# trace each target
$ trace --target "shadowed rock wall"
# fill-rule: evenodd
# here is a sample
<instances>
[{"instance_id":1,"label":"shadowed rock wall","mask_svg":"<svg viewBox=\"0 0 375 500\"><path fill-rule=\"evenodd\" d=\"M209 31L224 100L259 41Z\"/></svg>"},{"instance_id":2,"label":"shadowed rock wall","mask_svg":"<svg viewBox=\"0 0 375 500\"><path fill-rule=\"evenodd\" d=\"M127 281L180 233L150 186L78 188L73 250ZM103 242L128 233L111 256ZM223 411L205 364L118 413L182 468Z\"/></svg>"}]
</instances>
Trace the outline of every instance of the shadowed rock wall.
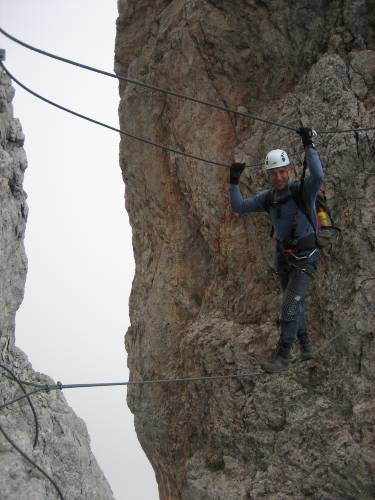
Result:
<instances>
[{"instance_id":1,"label":"shadowed rock wall","mask_svg":"<svg viewBox=\"0 0 375 500\"><path fill-rule=\"evenodd\" d=\"M317 143L325 168L329 202L342 230L340 239L328 256L323 257L309 301L309 324L314 343L319 347L338 332L348 332L324 351L318 360L300 365L279 376L266 375L251 381L232 381L196 385L131 388L127 401L134 414L138 437L156 472L161 500L238 500L268 498L370 499L375 496L374 302L375 280L375 200L374 132L357 134L321 134ZM279 292L272 266L273 243L268 236L270 225L265 215L234 216L228 207L228 170L172 155L122 137L119 157L126 188L126 207L131 220L136 270L130 301L131 326L125 338L132 378L166 378L257 370L261 358L269 354L276 341ZM320 1L120 0L116 50L116 72L155 85L239 109L298 128L301 122L321 130L375 126L375 4L371 1ZM254 163L262 161L268 150L278 147L288 149L298 170L303 156L299 138L292 132L121 83L120 125L124 130L172 147L226 163L236 159ZM268 185L261 168L246 171L241 180L242 193L249 196Z\"/></svg>"},{"instance_id":2,"label":"shadowed rock wall","mask_svg":"<svg viewBox=\"0 0 375 500\"><path fill-rule=\"evenodd\" d=\"M0 363L9 367L20 379L45 384L55 384L52 379L33 370L25 354L15 346L15 316L23 298L27 267L27 261L24 248L24 237L27 215L26 194L23 189L23 178L27 163L25 152L23 148L24 136L19 121L13 117L12 102L14 91L7 76L0 71L0 232ZM0 423L4 430L23 451L52 477L66 500L113 500L112 492L90 449L90 440L84 422L74 414L61 393L52 392L48 394L43 393L32 396L40 428L38 445L34 448L35 428L33 414L26 400L1 410ZM0 500L51 500L59 497L53 485L18 454L0 432ZM0 368L0 405L22 394L16 383L6 378L7 372Z\"/></svg>"}]
</instances>

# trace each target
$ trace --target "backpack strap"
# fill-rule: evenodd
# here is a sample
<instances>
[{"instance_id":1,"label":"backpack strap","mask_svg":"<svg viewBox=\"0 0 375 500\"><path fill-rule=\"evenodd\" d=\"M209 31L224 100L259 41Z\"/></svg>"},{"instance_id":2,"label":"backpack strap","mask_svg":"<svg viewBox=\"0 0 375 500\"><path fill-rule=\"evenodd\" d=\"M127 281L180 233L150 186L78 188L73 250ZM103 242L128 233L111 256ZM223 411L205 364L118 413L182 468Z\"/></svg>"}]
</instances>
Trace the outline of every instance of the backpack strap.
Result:
<instances>
[{"instance_id":1,"label":"backpack strap","mask_svg":"<svg viewBox=\"0 0 375 500\"><path fill-rule=\"evenodd\" d=\"M265 211L269 213L272 205L274 194L274 189L270 189L267 194L263 206ZM270 237L272 238L274 234L274 229L273 224L271 224Z\"/></svg>"},{"instance_id":2,"label":"backpack strap","mask_svg":"<svg viewBox=\"0 0 375 500\"><path fill-rule=\"evenodd\" d=\"M315 233L316 233L316 228L315 224L312 219L311 214L310 214L303 195L303 191L301 191L301 180L298 184L298 182L291 184L290 189L293 199L297 206L306 217L309 222L313 228ZM303 182L302 184L302 190L303 188Z\"/></svg>"},{"instance_id":3,"label":"backpack strap","mask_svg":"<svg viewBox=\"0 0 375 500\"><path fill-rule=\"evenodd\" d=\"M274 189L270 189L268 192L264 201L263 207L265 211L269 213L273 201L274 193Z\"/></svg>"},{"instance_id":4,"label":"backpack strap","mask_svg":"<svg viewBox=\"0 0 375 500\"><path fill-rule=\"evenodd\" d=\"M276 208L280 213L278 213L278 217L281 217L281 210L281 206L292 199L294 197L290 194L279 200L275 201L274 200L275 189L271 189L267 194L263 206L265 210L269 213L270 212L270 208Z\"/></svg>"},{"instance_id":5,"label":"backpack strap","mask_svg":"<svg viewBox=\"0 0 375 500\"><path fill-rule=\"evenodd\" d=\"M303 162L303 169L301 177L299 183L293 183L290 188L294 200L297 206L302 212L304 214L314 230L316 236L317 232L317 227L313 221L305 200L303 191L306 174L307 166L307 160L306 153Z\"/></svg>"},{"instance_id":6,"label":"backpack strap","mask_svg":"<svg viewBox=\"0 0 375 500\"><path fill-rule=\"evenodd\" d=\"M292 199L294 199L293 194L288 195L280 200L276 201L274 201L275 189L270 189L267 194L263 206L265 211L270 212L271 207L277 209L277 217L280 218L281 216L281 208L283 204L284 204ZM272 224L270 232L270 237L273 237L274 233L274 227Z\"/></svg>"},{"instance_id":7,"label":"backpack strap","mask_svg":"<svg viewBox=\"0 0 375 500\"><path fill-rule=\"evenodd\" d=\"M300 180L299 185L299 194L301 199L303 199L303 193L304 183L306 175L307 166L307 162L306 153L303 162L303 169Z\"/></svg>"}]
</instances>

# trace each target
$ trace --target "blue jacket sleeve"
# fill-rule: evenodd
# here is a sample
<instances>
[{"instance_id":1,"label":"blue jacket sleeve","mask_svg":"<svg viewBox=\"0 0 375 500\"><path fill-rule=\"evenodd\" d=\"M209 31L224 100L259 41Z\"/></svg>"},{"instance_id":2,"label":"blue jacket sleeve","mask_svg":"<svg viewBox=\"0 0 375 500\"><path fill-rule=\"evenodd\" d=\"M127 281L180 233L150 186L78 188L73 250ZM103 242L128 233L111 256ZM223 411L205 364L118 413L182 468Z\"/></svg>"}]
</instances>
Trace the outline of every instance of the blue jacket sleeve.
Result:
<instances>
[{"instance_id":1,"label":"blue jacket sleeve","mask_svg":"<svg viewBox=\"0 0 375 500\"><path fill-rule=\"evenodd\" d=\"M238 185L232 185L231 183L229 190L230 198L230 202L232 210L237 213L258 212L266 211L265 206L265 201L269 190L262 191L254 196L249 198L243 198Z\"/></svg>"},{"instance_id":2,"label":"blue jacket sleeve","mask_svg":"<svg viewBox=\"0 0 375 500\"><path fill-rule=\"evenodd\" d=\"M324 178L324 174L322 165L318 151L314 148L309 145L306 149L306 154L307 164L309 171L310 175L306 177L304 184L304 194L307 201L314 200L320 188L323 183Z\"/></svg>"}]
</instances>

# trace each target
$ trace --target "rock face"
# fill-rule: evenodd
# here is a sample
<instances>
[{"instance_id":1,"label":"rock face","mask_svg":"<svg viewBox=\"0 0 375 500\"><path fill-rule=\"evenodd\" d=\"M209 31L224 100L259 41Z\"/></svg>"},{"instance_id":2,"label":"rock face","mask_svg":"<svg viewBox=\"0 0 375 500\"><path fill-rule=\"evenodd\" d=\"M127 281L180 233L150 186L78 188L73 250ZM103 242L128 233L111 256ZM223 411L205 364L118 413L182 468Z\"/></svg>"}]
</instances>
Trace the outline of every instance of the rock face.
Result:
<instances>
[{"instance_id":1,"label":"rock face","mask_svg":"<svg viewBox=\"0 0 375 500\"><path fill-rule=\"evenodd\" d=\"M337 333L344 333L314 361L298 365L280 375L264 375L248 381L239 380L191 385L134 387L128 392L128 403L134 415L138 437L155 470L161 500L330 499L372 499L375 495L375 343L374 339L375 243L375 201L374 132L321 134L316 142L325 167L325 185L336 222L342 229L339 241L322 258L309 301L309 325L315 345L322 346ZM119 156L126 188L126 205L132 227L136 272L130 300L131 325L125 339L133 379L168 378L259 370L259 361L270 353L277 339L279 289L272 267L273 241L268 237L270 225L265 214L232 215L228 202L228 170L178 156L123 138ZM320 130L375 126L375 3L369 0L294 1L278 0L120 0L116 50L116 71L129 77L296 127L302 123ZM299 138L293 132L150 91L121 82L120 120L122 129L168 146L229 164L235 159L257 164L274 147L286 148L298 169L303 157ZM268 186L261 167L247 170L241 179L241 191L248 196Z\"/></svg>"},{"instance_id":2,"label":"rock face","mask_svg":"<svg viewBox=\"0 0 375 500\"><path fill-rule=\"evenodd\" d=\"M0 363L10 368L21 379L38 383L55 384L48 376L34 372L24 353L15 346L15 314L22 301L27 268L27 262L23 241L27 216L26 194L23 189L23 177L27 164L25 152L23 148L24 138L19 121L13 117L12 102L14 91L7 76L0 71L0 198L1 202L0 221L1 234L0 245ZM40 393L32 397L40 427L38 444L34 447L35 427L32 411L25 400L0 411L0 425L11 438L26 454L49 474L58 486L65 500L99 499L113 500L112 492L90 449L89 437L84 422L74 414L61 393L50 392L50 394ZM17 453L0 432L0 500L51 500L60 497L52 484ZM22 394L16 383L4 376L8 373L0 368L0 405Z\"/></svg>"}]
</instances>

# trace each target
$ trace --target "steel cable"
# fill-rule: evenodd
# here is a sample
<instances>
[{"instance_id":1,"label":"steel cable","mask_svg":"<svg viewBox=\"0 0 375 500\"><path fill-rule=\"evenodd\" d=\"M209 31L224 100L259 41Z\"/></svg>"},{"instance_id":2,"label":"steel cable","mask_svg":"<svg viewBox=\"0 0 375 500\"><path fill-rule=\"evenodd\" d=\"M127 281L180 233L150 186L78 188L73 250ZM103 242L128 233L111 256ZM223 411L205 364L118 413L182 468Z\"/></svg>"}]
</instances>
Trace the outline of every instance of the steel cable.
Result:
<instances>
[{"instance_id":1,"label":"steel cable","mask_svg":"<svg viewBox=\"0 0 375 500\"><path fill-rule=\"evenodd\" d=\"M0 27L0 32L6 37L16 43L30 50L53 59L99 74L132 84L138 86L167 95L206 106L236 115L292 131L297 132L296 128L244 112L229 108L225 106L210 102L173 91L161 88L160 87L109 72L87 65L74 61L38 48L27 43L13 36ZM318 134L329 134L348 133L363 132L375 130L375 127L362 127L360 128L321 130L317 130Z\"/></svg>"},{"instance_id":2,"label":"steel cable","mask_svg":"<svg viewBox=\"0 0 375 500\"><path fill-rule=\"evenodd\" d=\"M347 129L341 129L321 130L316 130L316 131L318 135L325 134L330 134L349 133L354 133L363 132L374 131L375 127L361 127L363 128Z\"/></svg>"},{"instance_id":3,"label":"steel cable","mask_svg":"<svg viewBox=\"0 0 375 500\"><path fill-rule=\"evenodd\" d=\"M141 137L109 125L87 116L72 110L40 95L32 90L15 78L5 66L1 60L0 65L8 76L23 89L35 97L59 109L100 126L111 130L135 140L155 147L159 149L189 158L195 160L218 166L229 168L231 167L231 165L211 160L205 158L180 151L173 148L162 145ZM258 163L247 167L251 168L264 164L262 163Z\"/></svg>"},{"instance_id":4,"label":"steel cable","mask_svg":"<svg viewBox=\"0 0 375 500\"><path fill-rule=\"evenodd\" d=\"M319 355L320 354L324 351L334 342L339 338L347 334L351 329L352 328L349 328L335 335L330 339L321 347L315 351L315 355Z\"/></svg>"},{"instance_id":5,"label":"steel cable","mask_svg":"<svg viewBox=\"0 0 375 500\"><path fill-rule=\"evenodd\" d=\"M7 407L8 407L18 402L35 394L46 390L46 387L41 385L30 382L26 383L31 386L35 387L37 388L23 395L13 399L0 405L0 411Z\"/></svg>"},{"instance_id":6,"label":"steel cable","mask_svg":"<svg viewBox=\"0 0 375 500\"><path fill-rule=\"evenodd\" d=\"M49 474L45 471L28 456L10 437L4 430L1 425L0 427L0 431L6 439L17 452L35 468L50 481L55 488L61 500L65 500L58 486L55 481L51 478Z\"/></svg>"},{"instance_id":7,"label":"steel cable","mask_svg":"<svg viewBox=\"0 0 375 500\"><path fill-rule=\"evenodd\" d=\"M63 384L60 382L54 385L43 384L31 382L22 381L23 383L37 388L36 392L80 388L102 387L119 386L154 385L168 385L188 383L194 383L216 381L234 379L252 379L262 375L267 375L268 373L262 370L252 372L228 374L226 375L213 375L193 377L186 377L166 379L132 380L127 381L111 382L79 384ZM324 351L334 342L339 338L347 334L351 328L348 328L334 336L322 345L319 349L315 351L315 355L319 355ZM4 404L0 406L0 410L4 407L14 403L27 396L21 396L21 397ZM289 368L295 367L296 364L300 365L307 366L307 361L299 361L289 366ZM289 370L283 370L277 374L281 374ZM34 394L33 391L28 394Z\"/></svg>"},{"instance_id":8,"label":"steel cable","mask_svg":"<svg viewBox=\"0 0 375 500\"><path fill-rule=\"evenodd\" d=\"M46 391L80 388L101 387L126 386L147 385L168 385L188 383L194 383L216 381L232 379L244 379L253 378L260 375L265 374L263 371L223 375L216 375L196 377L186 377L170 379L129 380L129 381L90 383L84 384L64 384L58 383L54 385L48 385L31 382L27 382L28 385L37 388L34 390L27 394L33 394L37 392ZM0 405L0 410L4 407L12 404L26 397L25 395Z\"/></svg>"},{"instance_id":9,"label":"steel cable","mask_svg":"<svg viewBox=\"0 0 375 500\"><path fill-rule=\"evenodd\" d=\"M43 391L46 388L38 388L28 392L24 389L22 381L10 369L1 363L0 367L9 373L12 377L6 376L7 378L17 382L24 394L12 400L0 405L0 411L3 409L24 399L28 401L33 413L35 421L35 429L36 429L33 447L34 449L37 445L39 433L39 425L36 412L30 396ZM61 500L65 500L58 486L46 471L45 471L22 450L13 440L0 424L0 431L4 437L15 450L34 467L52 483L58 493Z\"/></svg>"},{"instance_id":10,"label":"steel cable","mask_svg":"<svg viewBox=\"0 0 375 500\"><path fill-rule=\"evenodd\" d=\"M298 131L294 128L283 124L277 123L267 119L229 108L225 106L209 102L196 98L158 87L147 83L132 79L86 65L57 55L43 50L28 44L11 35L0 27L0 32L9 39L26 48L35 52L65 63L106 76L154 91L203 105L226 112L272 125L287 129L294 132Z\"/></svg>"},{"instance_id":11,"label":"steel cable","mask_svg":"<svg viewBox=\"0 0 375 500\"><path fill-rule=\"evenodd\" d=\"M263 371L256 371L256 372L222 375L217 375L198 377L187 377L171 379L137 380L122 382L97 383L89 384L63 384L58 381L56 385L38 384L31 382L21 381L25 384L36 387L35 389L1 405L0 410L26 398L29 400L31 395L44 391L48 393L53 390L59 390L77 388L120 386L141 385L172 385L184 383L190 383L207 382L234 379L253 379L260 376L273 375ZM0 431L8 442L15 448L17 452L39 471L52 483L62 500L65 500L58 486L50 476L18 447L0 425ZM319 349L315 352L315 356L321 353L340 337L348 333L349 328L331 338ZM290 369L300 365L309 366L309 362L300 360L290 365L289 368L277 373L280 375L287 373ZM7 370L10 371L7 367L3 367Z\"/></svg>"},{"instance_id":12,"label":"steel cable","mask_svg":"<svg viewBox=\"0 0 375 500\"><path fill-rule=\"evenodd\" d=\"M0 367L11 375L6 377L16 382L19 386L23 392L31 408L34 417L35 429L35 434L33 447L35 448L38 442L39 432L39 424L36 412L33 404L30 398L23 385L25 385L23 383L9 368L2 364L0 364ZM0 411L4 406L3 404L1 407L0 405Z\"/></svg>"}]
</instances>

